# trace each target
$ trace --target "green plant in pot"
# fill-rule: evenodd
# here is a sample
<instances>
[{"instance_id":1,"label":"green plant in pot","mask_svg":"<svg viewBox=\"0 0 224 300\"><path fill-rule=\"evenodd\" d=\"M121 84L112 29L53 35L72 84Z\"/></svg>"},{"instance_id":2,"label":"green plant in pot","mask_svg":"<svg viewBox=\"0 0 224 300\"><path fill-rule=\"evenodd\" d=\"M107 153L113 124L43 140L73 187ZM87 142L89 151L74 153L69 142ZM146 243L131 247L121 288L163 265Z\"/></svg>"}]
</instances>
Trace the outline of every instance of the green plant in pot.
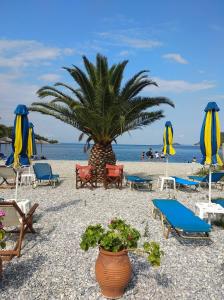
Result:
<instances>
[{"instance_id":1,"label":"green plant in pot","mask_svg":"<svg viewBox=\"0 0 224 300\"><path fill-rule=\"evenodd\" d=\"M121 297L131 278L132 273L132 269L128 254L128 252L133 252L142 255L147 255L147 260L153 266L159 266L161 258L163 254L158 243L154 242L146 242L143 244L143 248L138 248L138 242L141 236L138 230L125 223L125 221L121 219L115 218L110 223L107 229L103 228L101 224L93 225L88 226L82 236L80 246L85 252L91 247L99 247L99 254L97 259L95 268L96 278L100 286L103 295L108 298L115 299Z\"/></svg>"},{"instance_id":2,"label":"green plant in pot","mask_svg":"<svg viewBox=\"0 0 224 300\"><path fill-rule=\"evenodd\" d=\"M3 224L2 223L4 215L5 217L5 212L0 210L0 249L4 249L6 245L4 241L5 236L5 232L3 228ZM1 278L2 270L2 261L0 256L0 276Z\"/></svg>"}]
</instances>

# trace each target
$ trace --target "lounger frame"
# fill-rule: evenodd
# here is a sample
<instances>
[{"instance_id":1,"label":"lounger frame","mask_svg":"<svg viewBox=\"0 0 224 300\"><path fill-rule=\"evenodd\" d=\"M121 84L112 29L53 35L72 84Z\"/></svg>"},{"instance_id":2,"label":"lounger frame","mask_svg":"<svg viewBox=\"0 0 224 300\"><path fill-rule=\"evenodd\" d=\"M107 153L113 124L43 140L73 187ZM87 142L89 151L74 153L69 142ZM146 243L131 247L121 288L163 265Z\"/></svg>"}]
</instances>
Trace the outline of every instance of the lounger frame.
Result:
<instances>
[{"instance_id":1,"label":"lounger frame","mask_svg":"<svg viewBox=\"0 0 224 300\"><path fill-rule=\"evenodd\" d=\"M0 209L4 211L4 207L7 208L14 208L17 213L18 219L19 220L20 218L20 221L15 220L16 225L14 226L18 226L18 229L10 230L11 231L6 231L6 235L8 233L18 233L18 236L15 247L11 250L0 250L0 256L3 261L8 261L12 259L15 256L19 257L21 252L22 242L26 233L36 233L33 227L33 215L38 205L37 203L33 205L27 214L25 215L17 204L15 200L10 202L5 201L0 203ZM4 225L4 221L3 219L3 223Z\"/></svg>"},{"instance_id":2,"label":"lounger frame","mask_svg":"<svg viewBox=\"0 0 224 300\"><path fill-rule=\"evenodd\" d=\"M152 179L141 178L141 177L133 175L133 177L138 177L141 181L136 180L132 180L128 179L129 175L127 174L124 175L126 187L127 186L129 185L130 189L143 190L145 190L146 187L148 191L149 190L152 191L153 181ZM132 176L131 174L130 176Z\"/></svg>"}]
</instances>

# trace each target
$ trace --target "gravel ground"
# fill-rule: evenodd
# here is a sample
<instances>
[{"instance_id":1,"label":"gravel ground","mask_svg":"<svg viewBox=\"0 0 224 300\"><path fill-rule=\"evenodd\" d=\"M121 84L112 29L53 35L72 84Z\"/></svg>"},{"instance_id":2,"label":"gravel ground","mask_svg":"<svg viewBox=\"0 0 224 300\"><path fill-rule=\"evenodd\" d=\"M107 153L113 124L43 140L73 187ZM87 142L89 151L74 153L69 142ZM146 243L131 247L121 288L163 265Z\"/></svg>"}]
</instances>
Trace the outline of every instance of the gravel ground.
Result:
<instances>
[{"instance_id":1,"label":"gravel ground","mask_svg":"<svg viewBox=\"0 0 224 300\"><path fill-rule=\"evenodd\" d=\"M211 241L184 241L172 234L168 240L163 237L161 223L153 218L151 213L152 205L151 200L155 198L167 198L168 191L160 192L154 183L152 192L130 190L127 186L121 190L113 189L104 190L102 186L92 191L88 189L75 190L74 167L74 162L52 161L53 170L61 175L62 179L61 183L58 187L40 186L34 190L28 186L23 186L19 191L19 196L40 203L35 215L35 227L37 234L27 234L22 250L22 256L4 264L4 276L0 286L0 299L12 300L17 299L25 300L44 299L78 299L82 300L93 299L104 299L95 280L94 266L98 251L94 249L84 253L79 247L80 237L88 224L100 223L107 224L113 217L121 217L140 231L143 236L148 225L148 238L142 238L142 242L147 239L159 242L165 254L160 267L154 268L147 264L144 258L130 255L133 266L133 277L122 299L161 299L213 299L218 300L224 299L224 259L223 255L224 243L224 229L214 226L211 235ZM177 191L175 197L187 206L194 210L195 201L207 201L207 189L200 189L199 193L189 190ZM125 170L131 173L136 172L141 168L141 173L156 174L164 173L164 165L160 163L125 163ZM185 176L192 171L190 164L171 164L172 174ZM0 190L0 196L10 199L13 195L13 190ZM223 192L213 189L213 197L223 196Z\"/></svg>"}]
</instances>

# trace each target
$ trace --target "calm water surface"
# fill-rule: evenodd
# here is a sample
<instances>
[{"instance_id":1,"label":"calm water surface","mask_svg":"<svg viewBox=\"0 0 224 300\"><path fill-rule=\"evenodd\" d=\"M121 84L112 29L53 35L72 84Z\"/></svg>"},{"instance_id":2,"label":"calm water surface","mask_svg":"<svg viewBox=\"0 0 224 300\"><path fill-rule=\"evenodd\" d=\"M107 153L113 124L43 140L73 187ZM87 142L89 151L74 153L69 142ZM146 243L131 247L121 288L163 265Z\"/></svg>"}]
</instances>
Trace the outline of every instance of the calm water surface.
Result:
<instances>
[{"instance_id":1,"label":"calm water surface","mask_svg":"<svg viewBox=\"0 0 224 300\"><path fill-rule=\"evenodd\" d=\"M90 153L83 153L83 144L69 143L61 143L59 144L52 144L42 145L42 155L46 156L48 159L57 160L87 160ZM162 150L162 145L113 145L113 148L116 154L117 160L122 161L140 161L141 154L143 151L147 152L150 146L153 150L153 152L158 151L160 154ZM199 146L182 146L178 145L180 146L175 146L176 151L176 155L170 157L169 160L171 162L191 162L194 155L199 163L201 159L201 154ZM7 146L6 150L3 144L1 151L8 155L11 150L11 146ZM41 155L41 146L37 144L38 155Z\"/></svg>"},{"instance_id":2,"label":"calm water surface","mask_svg":"<svg viewBox=\"0 0 224 300\"><path fill-rule=\"evenodd\" d=\"M48 159L61 160L87 160L90 153L83 153L83 144L67 143L62 143L60 144L52 144L42 145L42 155L46 156ZM143 151L147 152L150 146L153 150L153 152L158 151L160 154L162 150L162 145L112 145L118 161L140 161L141 154ZM175 146L176 151L176 155L170 157L169 160L171 162L186 162L190 161L191 162L194 155L199 163L201 159L201 152L199 146ZM8 149L1 149L7 154L11 151L11 147L8 146ZM38 155L41 155L41 146L37 144Z\"/></svg>"}]
</instances>

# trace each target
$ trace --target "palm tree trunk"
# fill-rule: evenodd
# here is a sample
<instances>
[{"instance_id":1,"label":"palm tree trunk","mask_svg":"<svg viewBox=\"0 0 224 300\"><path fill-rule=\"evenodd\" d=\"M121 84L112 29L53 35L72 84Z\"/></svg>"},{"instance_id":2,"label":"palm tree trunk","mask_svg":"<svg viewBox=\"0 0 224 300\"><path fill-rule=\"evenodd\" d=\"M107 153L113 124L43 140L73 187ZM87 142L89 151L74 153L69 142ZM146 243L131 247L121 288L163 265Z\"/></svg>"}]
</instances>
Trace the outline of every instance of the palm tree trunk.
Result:
<instances>
[{"instance_id":1,"label":"palm tree trunk","mask_svg":"<svg viewBox=\"0 0 224 300\"><path fill-rule=\"evenodd\" d=\"M116 157L114 151L113 153L112 145L110 144L105 146L105 145L100 144L96 143L97 144L94 144L90 152L89 163L89 165L91 165L95 167L97 172L97 179L99 182L103 182L105 169L105 165L108 164L116 164Z\"/></svg>"}]
</instances>

